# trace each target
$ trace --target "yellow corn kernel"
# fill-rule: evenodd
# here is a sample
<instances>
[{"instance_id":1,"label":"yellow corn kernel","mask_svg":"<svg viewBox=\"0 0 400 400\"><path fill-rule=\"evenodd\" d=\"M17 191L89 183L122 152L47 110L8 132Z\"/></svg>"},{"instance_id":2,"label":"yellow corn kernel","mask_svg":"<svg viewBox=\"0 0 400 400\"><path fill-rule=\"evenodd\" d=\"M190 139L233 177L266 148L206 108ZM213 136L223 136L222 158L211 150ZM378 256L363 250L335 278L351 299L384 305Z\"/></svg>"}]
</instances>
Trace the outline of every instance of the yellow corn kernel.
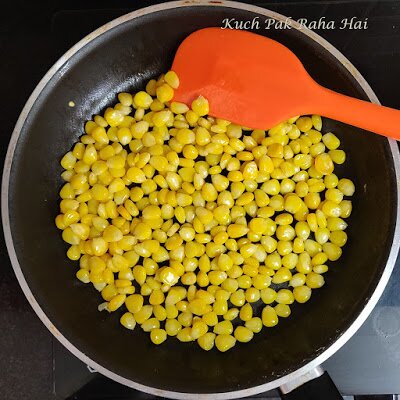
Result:
<instances>
[{"instance_id":1,"label":"yellow corn kernel","mask_svg":"<svg viewBox=\"0 0 400 400\"><path fill-rule=\"evenodd\" d=\"M351 196L353 195L355 191L355 187L353 182L349 179L343 178L341 179L340 179L337 186L340 191L346 196Z\"/></svg>"},{"instance_id":2,"label":"yellow corn kernel","mask_svg":"<svg viewBox=\"0 0 400 400\"><path fill-rule=\"evenodd\" d=\"M135 313L133 313L135 319L138 324L142 324L150 318L152 314L153 310L153 306L151 305L145 305L141 307L140 310Z\"/></svg>"},{"instance_id":3,"label":"yellow corn kernel","mask_svg":"<svg viewBox=\"0 0 400 400\"><path fill-rule=\"evenodd\" d=\"M132 295L127 297L125 301L125 305L130 313L135 314L140 311L143 306L144 300L143 296L139 294L134 294Z\"/></svg>"},{"instance_id":4,"label":"yellow corn kernel","mask_svg":"<svg viewBox=\"0 0 400 400\"><path fill-rule=\"evenodd\" d=\"M74 167L77 160L77 159L73 153L73 152L69 151L71 152L67 152L63 157L60 162L61 166L66 170L72 170Z\"/></svg>"},{"instance_id":5,"label":"yellow corn kernel","mask_svg":"<svg viewBox=\"0 0 400 400\"><path fill-rule=\"evenodd\" d=\"M239 327L236 327L234 334L235 339L239 341L239 342L246 343L250 341L253 337L254 336L254 332L250 329L246 327L242 326L237 326Z\"/></svg>"},{"instance_id":6,"label":"yellow corn kernel","mask_svg":"<svg viewBox=\"0 0 400 400\"><path fill-rule=\"evenodd\" d=\"M106 131L104 127L100 126L96 126L91 130L90 134L96 142L102 145L107 145L109 142L109 138ZM108 125L106 121L104 119L106 126Z\"/></svg>"},{"instance_id":7,"label":"yellow corn kernel","mask_svg":"<svg viewBox=\"0 0 400 400\"><path fill-rule=\"evenodd\" d=\"M108 248L108 244L102 237L92 238L91 248L93 255L100 256L106 253L106 252Z\"/></svg>"},{"instance_id":8,"label":"yellow corn kernel","mask_svg":"<svg viewBox=\"0 0 400 400\"><path fill-rule=\"evenodd\" d=\"M83 158L84 150L85 152L85 147L83 143L77 142L79 143L76 143L72 151L73 156L77 159L80 160ZM88 131L87 133L89 133Z\"/></svg>"},{"instance_id":9,"label":"yellow corn kernel","mask_svg":"<svg viewBox=\"0 0 400 400\"><path fill-rule=\"evenodd\" d=\"M68 227L63 231L62 236L63 240L71 245L79 245L80 240L78 236L74 233L70 227Z\"/></svg>"},{"instance_id":10,"label":"yellow corn kernel","mask_svg":"<svg viewBox=\"0 0 400 400\"><path fill-rule=\"evenodd\" d=\"M89 275L89 271L86 269L79 269L76 274L76 277L83 283L88 283L90 282Z\"/></svg>"},{"instance_id":11,"label":"yellow corn kernel","mask_svg":"<svg viewBox=\"0 0 400 400\"><path fill-rule=\"evenodd\" d=\"M246 289L250 288L252 282L251 281L251 277L247 275L242 275L237 278L238 284L238 286L242 289Z\"/></svg>"},{"instance_id":12,"label":"yellow corn kernel","mask_svg":"<svg viewBox=\"0 0 400 400\"><path fill-rule=\"evenodd\" d=\"M146 85L146 92L151 96L155 96L156 94L157 81L155 79L150 79Z\"/></svg>"},{"instance_id":13,"label":"yellow corn kernel","mask_svg":"<svg viewBox=\"0 0 400 400\"><path fill-rule=\"evenodd\" d=\"M233 326L231 321L225 320L216 324L213 329L214 333L219 334L224 334L228 335L233 333Z\"/></svg>"},{"instance_id":14,"label":"yellow corn kernel","mask_svg":"<svg viewBox=\"0 0 400 400\"><path fill-rule=\"evenodd\" d=\"M344 151L342 150L332 150L328 153L334 163L340 165L344 163L346 159L346 155Z\"/></svg>"},{"instance_id":15,"label":"yellow corn kernel","mask_svg":"<svg viewBox=\"0 0 400 400\"><path fill-rule=\"evenodd\" d=\"M95 140L89 135L85 135L81 136L81 139L80 139L82 143L86 145L90 144L94 144L95 142Z\"/></svg>"},{"instance_id":16,"label":"yellow corn kernel","mask_svg":"<svg viewBox=\"0 0 400 400\"><path fill-rule=\"evenodd\" d=\"M327 219L327 227L331 232L333 231L340 230L344 230L347 228L347 224L343 219L335 217L330 217L328 218Z\"/></svg>"},{"instance_id":17,"label":"yellow corn kernel","mask_svg":"<svg viewBox=\"0 0 400 400\"><path fill-rule=\"evenodd\" d=\"M167 316L167 318L172 319L176 318L178 315L178 310L174 304L166 304L165 307L166 312Z\"/></svg>"},{"instance_id":18,"label":"yellow corn kernel","mask_svg":"<svg viewBox=\"0 0 400 400\"><path fill-rule=\"evenodd\" d=\"M333 243L329 242L323 244L323 251L327 256L330 261L335 261L341 257L342 251L340 247Z\"/></svg>"},{"instance_id":19,"label":"yellow corn kernel","mask_svg":"<svg viewBox=\"0 0 400 400\"><path fill-rule=\"evenodd\" d=\"M246 300L244 291L241 289L240 289L235 292L231 294L230 299L229 299L232 304L237 307L242 307L245 303Z\"/></svg>"},{"instance_id":20,"label":"yellow corn kernel","mask_svg":"<svg viewBox=\"0 0 400 400\"><path fill-rule=\"evenodd\" d=\"M79 259L81 255L81 251L79 245L74 245L70 247L67 252L67 257L71 260L75 261Z\"/></svg>"},{"instance_id":21,"label":"yellow corn kernel","mask_svg":"<svg viewBox=\"0 0 400 400\"><path fill-rule=\"evenodd\" d=\"M62 188L60 191L60 197L63 199L74 199L75 196L75 192L70 183L66 183Z\"/></svg>"},{"instance_id":22,"label":"yellow corn kernel","mask_svg":"<svg viewBox=\"0 0 400 400\"><path fill-rule=\"evenodd\" d=\"M247 289L245 293L245 298L248 303L252 303L257 302L260 298L260 291L257 289L253 287L251 287Z\"/></svg>"},{"instance_id":23,"label":"yellow corn kernel","mask_svg":"<svg viewBox=\"0 0 400 400\"><path fill-rule=\"evenodd\" d=\"M337 149L340 145L340 140L332 133L330 132L324 135L323 134L322 140L325 145L329 150L333 150Z\"/></svg>"},{"instance_id":24,"label":"yellow corn kernel","mask_svg":"<svg viewBox=\"0 0 400 400\"><path fill-rule=\"evenodd\" d=\"M108 302L107 310L108 308L108 311L112 312L116 310L124 304L126 297L127 296L123 294L119 294L115 296Z\"/></svg>"},{"instance_id":25,"label":"yellow corn kernel","mask_svg":"<svg viewBox=\"0 0 400 400\"><path fill-rule=\"evenodd\" d=\"M181 312L178 317L178 321L185 327L190 327L192 323L193 319L193 314L189 311L183 311L185 312Z\"/></svg>"},{"instance_id":26,"label":"yellow corn kernel","mask_svg":"<svg viewBox=\"0 0 400 400\"><path fill-rule=\"evenodd\" d=\"M149 318L141 324L141 328L146 332L150 332L155 329L159 329L160 327L160 322L155 318Z\"/></svg>"},{"instance_id":27,"label":"yellow corn kernel","mask_svg":"<svg viewBox=\"0 0 400 400\"><path fill-rule=\"evenodd\" d=\"M207 351L211 350L214 346L215 339L216 335L215 334L211 332L208 332L198 338L197 341L197 342L202 349Z\"/></svg>"},{"instance_id":28,"label":"yellow corn kernel","mask_svg":"<svg viewBox=\"0 0 400 400\"><path fill-rule=\"evenodd\" d=\"M218 315L213 311L207 313L202 316L202 320L209 326L215 326L218 322Z\"/></svg>"},{"instance_id":29,"label":"yellow corn kernel","mask_svg":"<svg viewBox=\"0 0 400 400\"><path fill-rule=\"evenodd\" d=\"M236 224L232 224L228 226L227 232L230 238L234 238L235 239L241 237L245 235L249 232L249 228L248 228L244 225Z\"/></svg>"},{"instance_id":30,"label":"yellow corn kernel","mask_svg":"<svg viewBox=\"0 0 400 400\"><path fill-rule=\"evenodd\" d=\"M194 285L196 282L196 274L193 272L186 272L186 273L182 275L180 279L182 284L187 285Z\"/></svg>"},{"instance_id":31,"label":"yellow corn kernel","mask_svg":"<svg viewBox=\"0 0 400 400\"><path fill-rule=\"evenodd\" d=\"M165 297L163 292L159 289L157 289L152 292L149 299L149 303L152 305L161 305L164 301Z\"/></svg>"},{"instance_id":32,"label":"yellow corn kernel","mask_svg":"<svg viewBox=\"0 0 400 400\"><path fill-rule=\"evenodd\" d=\"M312 127L313 125L312 118L305 116L303 117L301 117L296 120L296 125L300 130L301 132L305 132L309 131Z\"/></svg>"},{"instance_id":33,"label":"yellow corn kernel","mask_svg":"<svg viewBox=\"0 0 400 400\"><path fill-rule=\"evenodd\" d=\"M198 339L207 333L208 329L208 325L204 322L201 320L194 322L192 326L191 335L193 340L197 340Z\"/></svg>"},{"instance_id":34,"label":"yellow corn kernel","mask_svg":"<svg viewBox=\"0 0 400 400\"><path fill-rule=\"evenodd\" d=\"M133 99L133 103L137 106L135 107L140 107L144 109L148 109L150 106L153 100L151 96L147 93L143 91L138 91L140 92L136 93Z\"/></svg>"},{"instance_id":35,"label":"yellow corn kernel","mask_svg":"<svg viewBox=\"0 0 400 400\"><path fill-rule=\"evenodd\" d=\"M172 87L166 83L156 88L156 95L158 100L163 103L169 102L173 98L174 94L174 91Z\"/></svg>"},{"instance_id":36,"label":"yellow corn kernel","mask_svg":"<svg viewBox=\"0 0 400 400\"><path fill-rule=\"evenodd\" d=\"M228 310L228 305L227 301L221 300L216 300L214 304L213 305L213 311L218 315L224 315Z\"/></svg>"},{"instance_id":37,"label":"yellow corn kernel","mask_svg":"<svg viewBox=\"0 0 400 400\"><path fill-rule=\"evenodd\" d=\"M274 308L270 306L265 306L262 311L262 317L261 317L263 325L267 327L272 327L278 324L279 319Z\"/></svg>"},{"instance_id":38,"label":"yellow corn kernel","mask_svg":"<svg viewBox=\"0 0 400 400\"><path fill-rule=\"evenodd\" d=\"M209 112L209 105L207 99L206 99L202 96L200 96L192 102L191 107L194 112L199 116L204 116L208 114Z\"/></svg>"},{"instance_id":39,"label":"yellow corn kernel","mask_svg":"<svg viewBox=\"0 0 400 400\"><path fill-rule=\"evenodd\" d=\"M220 334L222 335L217 335L215 339L215 345L219 351L224 352L225 352L235 346L236 340L233 336L226 334Z\"/></svg>"},{"instance_id":40,"label":"yellow corn kernel","mask_svg":"<svg viewBox=\"0 0 400 400\"><path fill-rule=\"evenodd\" d=\"M230 308L224 316L223 315L224 320L228 320L230 321L234 320L238 317L239 313L239 309L235 308Z\"/></svg>"},{"instance_id":41,"label":"yellow corn kernel","mask_svg":"<svg viewBox=\"0 0 400 400\"><path fill-rule=\"evenodd\" d=\"M150 336L151 340L154 344L158 345L162 343L166 340L167 336L166 330L157 328L152 330L151 329Z\"/></svg>"},{"instance_id":42,"label":"yellow corn kernel","mask_svg":"<svg viewBox=\"0 0 400 400\"><path fill-rule=\"evenodd\" d=\"M165 324L165 329L168 335L171 336L176 336L182 328L182 326L180 322L173 318L169 319L168 318Z\"/></svg>"},{"instance_id":43,"label":"yellow corn kernel","mask_svg":"<svg viewBox=\"0 0 400 400\"><path fill-rule=\"evenodd\" d=\"M318 115L312 115L312 117L311 118L313 127L318 131L320 131L322 128L322 120L320 116Z\"/></svg>"},{"instance_id":44,"label":"yellow corn kernel","mask_svg":"<svg viewBox=\"0 0 400 400\"><path fill-rule=\"evenodd\" d=\"M193 339L191 335L191 328L189 327L185 327L179 331L177 335L177 339L182 342L188 342L193 341Z\"/></svg>"},{"instance_id":45,"label":"yellow corn kernel","mask_svg":"<svg viewBox=\"0 0 400 400\"><path fill-rule=\"evenodd\" d=\"M293 295L291 291L287 289L280 289L277 294L276 301L277 303L284 304L292 304L294 300Z\"/></svg>"},{"instance_id":46,"label":"yellow corn kernel","mask_svg":"<svg viewBox=\"0 0 400 400\"><path fill-rule=\"evenodd\" d=\"M309 288L314 289L315 289L319 288L323 286L325 282L323 276L319 274L314 272L311 272L307 275L306 280L306 284Z\"/></svg>"},{"instance_id":47,"label":"yellow corn kernel","mask_svg":"<svg viewBox=\"0 0 400 400\"><path fill-rule=\"evenodd\" d=\"M63 181L68 182L70 181L75 172L76 171L71 170L67 170L63 172L62 171L61 175L60 175L63 180Z\"/></svg>"},{"instance_id":48,"label":"yellow corn kernel","mask_svg":"<svg viewBox=\"0 0 400 400\"><path fill-rule=\"evenodd\" d=\"M195 126L196 124L199 120L199 115L197 115L194 111L190 110L188 110L185 114L185 118L186 120L190 126ZM199 127L203 127L200 124L199 122ZM208 121L207 122L208 124Z\"/></svg>"},{"instance_id":49,"label":"yellow corn kernel","mask_svg":"<svg viewBox=\"0 0 400 400\"><path fill-rule=\"evenodd\" d=\"M289 283L290 286L295 287L301 286L305 284L306 278L306 277L304 274L300 273L295 273L297 274L293 275Z\"/></svg>"},{"instance_id":50,"label":"yellow corn kernel","mask_svg":"<svg viewBox=\"0 0 400 400\"><path fill-rule=\"evenodd\" d=\"M267 155L272 158L278 158L282 159L283 157L283 145L279 143L272 143L269 147L268 145Z\"/></svg>"},{"instance_id":51,"label":"yellow corn kernel","mask_svg":"<svg viewBox=\"0 0 400 400\"><path fill-rule=\"evenodd\" d=\"M93 145L89 144L86 148L84 153L82 159L83 162L88 165L92 165L96 160L97 162L97 157L98 157L96 149ZM75 166L76 168L76 163Z\"/></svg>"},{"instance_id":52,"label":"yellow corn kernel","mask_svg":"<svg viewBox=\"0 0 400 400\"><path fill-rule=\"evenodd\" d=\"M175 114L185 114L189 109L187 105L183 103L177 102L172 102L170 106L171 111ZM170 86L172 87L171 84Z\"/></svg>"},{"instance_id":53,"label":"yellow corn kernel","mask_svg":"<svg viewBox=\"0 0 400 400\"><path fill-rule=\"evenodd\" d=\"M272 288L267 288L260 291L260 293L261 300L262 300L264 304L270 304L274 302L276 300L277 294Z\"/></svg>"},{"instance_id":54,"label":"yellow corn kernel","mask_svg":"<svg viewBox=\"0 0 400 400\"><path fill-rule=\"evenodd\" d=\"M104 114L104 118L108 124L112 127L118 126L122 123L124 118L124 114L119 110L111 108L107 108Z\"/></svg>"},{"instance_id":55,"label":"yellow corn kernel","mask_svg":"<svg viewBox=\"0 0 400 400\"><path fill-rule=\"evenodd\" d=\"M253 309L251 305L252 304L247 303L241 307L239 315L240 319L245 322L251 320L253 316Z\"/></svg>"},{"instance_id":56,"label":"yellow corn kernel","mask_svg":"<svg viewBox=\"0 0 400 400\"><path fill-rule=\"evenodd\" d=\"M277 304L274 308L275 311L278 317L281 317L286 318L291 314L291 310L289 306L286 304Z\"/></svg>"},{"instance_id":57,"label":"yellow corn kernel","mask_svg":"<svg viewBox=\"0 0 400 400\"><path fill-rule=\"evenodd\" d=\"M328 266L324 265L317 265L313 267L313 272L320 274L326 273L328 270Z\"/></svg>"},{"instance_id":58,"label":"yellow corn kernel","mask_svg":"<svg viewBox=\"0 0 400 400\"><path fill-rule=\"evenodd\" d=\"M272 283L279 284L289 281L291 279L292 275L289 269L285 268L286 267L281 267L275 274L272 279Z\"/></svg>"},{"instance_id":59,"label":"yellow corn kernel","mask_svg":"<svg viewBox=\"0 0 400 400\"><path fill-rule=\"evenodd\" d=\"M308 301L310 299L312 290L307 286L301 285L303 286L298 286L293 289L293 295L295 300L299 303L304 303Z\"/></svg>"},{"instance_id":60,"label":"yellow corn kernel","mask_svg":"<svg viewBox=\"0 0 400 400\"><path fill-rule=\"evenodd\" d=\"M343 231L337 230L339 231L335 231L331 232L329 238L330 242L340 247L342 247L346 244L347 240L347 234Z\"/></svg>"},{"instance_id":61,"label":"yellow corn kernel","mask_svg":"<svg viewBox=\"0 0 400 400\"><path fill-rule=\"evenodd\" d=\"M132 330L135 328L136 324L136 322L133 315L131 313L127 312L122 315L120 319L120 323L126 328L130 330Z\"/></svg>"},{"instance_id":62,"label":"yellow corn kernel","mask_svg":"<svg viewBox=\"0 0 400 400\"><path fill-rule=\"evenodd\" d=\"M118 99L122 105L128 107L132 105L133 99L131 94L122 92L123 93L119 93L117 97L118 97Z\"/></svg>"},{"instance_id":63,"label":"yellow corn kernel","mask_svg":"<svg viewBox=\"0 0 400 400\"><path fill-rule=\"evenodd\" d=\"M162 282L171 286L175 285L178 281L180 277L179 276L173 268L169 267L165 267L165 268L160 269L158 274L159 278ZM167 298L168 300L168 295Z\"/></svg>"},{"instance_id":64,"label":"yellow corn kernel","mask_svg":"<svg viewBox=\"0 0 400 400\"><path fill-rule=\"evenodd\" d=\"M263 324L262 320L258 317L254 317L249 320L245 322L245 324L246 328L250 329L253 333L259 333L261 330L263 326Z\"/></svg>"},{"instance_id":65,"label":"yellow corn kernel","mask_svg":"<svg viewBox=\"0 0 400 400\"><path fill-rule=\"evenodd\" d=\"M103 234L103 239L107 242L115 242L120 241L123 237L121 230L116 227L112 225L109 225L104 229Z\"/></svg>"}]
</instances>

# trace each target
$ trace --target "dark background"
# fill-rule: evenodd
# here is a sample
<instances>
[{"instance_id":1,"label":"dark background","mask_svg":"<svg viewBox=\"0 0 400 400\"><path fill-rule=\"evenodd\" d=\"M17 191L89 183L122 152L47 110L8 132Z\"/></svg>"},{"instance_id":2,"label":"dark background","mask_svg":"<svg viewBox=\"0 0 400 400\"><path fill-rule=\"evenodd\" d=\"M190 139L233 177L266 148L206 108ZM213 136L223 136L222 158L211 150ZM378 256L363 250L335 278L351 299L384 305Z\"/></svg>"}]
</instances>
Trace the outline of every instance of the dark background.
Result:
<instances>
[{"instance_id":1,"label":"dark background","mask_svg":"<svg viewBox=\"0 0 400 400\"><path fill-rule=\"evenodd\" d=\"M1 6L0 41L0 83L1 93L0 124L0 163L3 164L8 142L19 114L30 93L48 69L66 50L85 35L106 22L134 9L157 3L153 1L64 1L60 0L48 1L11 0ZM327 30L317 31L348 57L369 83L382 103L400 109L399 85L400 49L400 1L331 0L327 1L256 1L250 2L295 18L317 19L322 15L339 23L342 18L355 16L361 19L368 17L368 29L359 31L339 30ZM20 290L9 261L2 236L0 243L0 399L35 399L45 400L54 398L53 365L55 352L51 335L36 316Z\"/></svg>"}]
</instances>

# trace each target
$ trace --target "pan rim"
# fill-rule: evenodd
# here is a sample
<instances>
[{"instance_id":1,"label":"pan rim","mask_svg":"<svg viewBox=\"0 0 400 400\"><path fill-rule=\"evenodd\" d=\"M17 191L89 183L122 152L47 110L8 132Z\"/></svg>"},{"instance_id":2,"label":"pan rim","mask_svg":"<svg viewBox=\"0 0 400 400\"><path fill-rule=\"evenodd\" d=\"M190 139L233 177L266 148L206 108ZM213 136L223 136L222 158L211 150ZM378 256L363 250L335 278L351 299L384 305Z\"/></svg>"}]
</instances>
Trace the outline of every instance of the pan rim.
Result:
<instances>
[{"instance_id":1,"label":"pan rim","mask_svg":"<svg viewBox=\"0 0 400 400\"><path fill-rule=\"evenodd\" d=\"M307 372L323 363L346 343L362 325L373 309L381 296L392 273L400 246L400 155L396 140L387 139L392 157L394 170L396 179L397 211L392 243L385 268L375 289L363 310L352 323L332 345L328 347L318 356L300 368L280 378L264 384L245 389L227 392L200 394L169 391L146 386L123 377L100 365L90 358L65 338L46 315L32 293L21 269L13 243L11 232L8 200L11 168L16 147L21 131L33 105L40 94L50 80L75 53L106 32L126 22L151 13L177 8L201 6L224 7L243 10L255 13L284 22L287 16L260 7L234 1L183 0L164 3L140 9L124 15L111 21L92 32L73 46L51 67L38 84L28 99L18 119L12 134L5 159L2 178L1 199L2 204L1 209L3 228L6 245L11 263L19 283L26 297L37 315L54 336L73 354L83 362L102 374L120 383L143 392L163 397L181 399L211 399L219 400L250 396L274 389L292 380L299 378ZM327 41L314 32L292 20L292 27L298 30L316 42L335 57L349 72L359 84L372 103L381 104L370 86L360 73L343 54Z\"/></svg>"}]
</instances>

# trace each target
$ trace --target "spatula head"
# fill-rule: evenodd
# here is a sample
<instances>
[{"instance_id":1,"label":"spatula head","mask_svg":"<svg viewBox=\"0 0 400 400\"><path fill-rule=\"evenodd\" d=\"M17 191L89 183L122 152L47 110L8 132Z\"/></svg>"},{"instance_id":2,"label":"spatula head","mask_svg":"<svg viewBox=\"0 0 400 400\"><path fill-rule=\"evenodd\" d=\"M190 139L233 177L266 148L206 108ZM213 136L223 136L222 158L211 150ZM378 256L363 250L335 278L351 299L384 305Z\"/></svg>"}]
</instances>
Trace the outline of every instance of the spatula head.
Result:
<instances>
[{"instance_id":1,"label":"spatula head","mask_svg":"<svg viewBox=\"0 0 400 400\"><path fill-rule=\"evenodd\" d=\"M300 114L309 113L312 105L316 100L314 96L316 84L308 74L299 60L290 50L278 42L257 34L244 31L218 28L205 28L197 31L188 36L179 47L174 60L172 68L180 78L180 85L173 100L189 104L201 94L210 102L210 115L228 120L241 125L256 129L267 129L284 120Z\"/></svg>"}]
</instances>

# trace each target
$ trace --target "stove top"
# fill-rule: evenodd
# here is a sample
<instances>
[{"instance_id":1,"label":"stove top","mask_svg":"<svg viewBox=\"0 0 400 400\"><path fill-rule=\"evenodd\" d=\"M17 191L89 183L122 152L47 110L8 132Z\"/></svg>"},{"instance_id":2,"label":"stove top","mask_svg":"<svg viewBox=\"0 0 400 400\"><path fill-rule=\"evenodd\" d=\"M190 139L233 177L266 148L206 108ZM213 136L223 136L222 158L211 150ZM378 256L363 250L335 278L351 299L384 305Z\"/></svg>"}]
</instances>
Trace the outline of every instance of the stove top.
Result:
<instances>
[{"instance_id":1,"label":"stove top","mask_svg":"<svg viewBox=\"0 0 400 400\"><path fill-rule=\"evenodd\" d=\"M25 299L13 274L4 245L4 241L0 239L0 324L3 328L0 338L0 371L5 371L0 376L0 390L3 399L73 399L77 400L98 399L154 399L155 397L132 390L113 382L90 370L57 342L40 322ZM36 5L26 0L14 0L5 6L2 24L0 28L0 53L2 57L1 86L7 95L7 100L0 115L0 123L3 129L0 133L0 154L3 161L13 126L28 96L47 69L70 47L85 35L108 21L137 8L156 3L149 1L134 2L122 1L107 2L102 0L81 2L67 1L43 1ZM400 1L331 0L327 1L280 1L267 2L255 1L251 3L273 10L296 19L306 19L308 25L315 21L316 29L319 21L326 21L325 25L320 22L315 31L332 43L356 66L370 84L383 104L400 109L399 84L398 73L400 65ZM323 365L344 395L400 394L400 259L398 259L394 272L382 297L369 318L351 340ZM255 398L278 398L277 391L261 394ZM336 29L328 29L328 21L334 21ZM356 21L361 21L360 25L367 28L355 29Z\"/></svg>"}]
</instances>

